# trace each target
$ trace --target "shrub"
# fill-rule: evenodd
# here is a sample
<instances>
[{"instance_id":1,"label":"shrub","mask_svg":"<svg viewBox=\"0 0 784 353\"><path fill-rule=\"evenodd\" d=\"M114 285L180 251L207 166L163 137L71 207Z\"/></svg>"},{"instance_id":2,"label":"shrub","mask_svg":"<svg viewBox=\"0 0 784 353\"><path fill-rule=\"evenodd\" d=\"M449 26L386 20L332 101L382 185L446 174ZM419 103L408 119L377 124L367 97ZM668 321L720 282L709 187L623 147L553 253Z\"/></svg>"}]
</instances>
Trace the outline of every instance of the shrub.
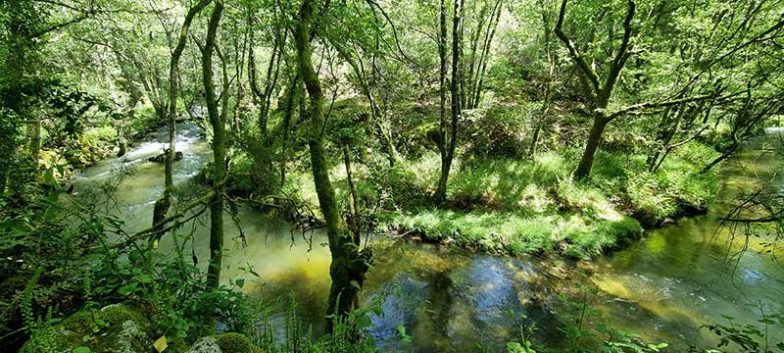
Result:
<instances>
[{"instance_id":1,"label":"shrub","mask_svg":"<svg viewBox=\"0 0 784 353\"><path fill-rule=\"evenodd\" d=\"M526 137L527 126L534 108L534 103L511 106L495 104L489 109L477 109L473 111L467 111L466 122L460 132L463 140L468 142L466 149L466 155L476 158L518 158L524 156L529 148Z\"/></svg>"}]
</instances>

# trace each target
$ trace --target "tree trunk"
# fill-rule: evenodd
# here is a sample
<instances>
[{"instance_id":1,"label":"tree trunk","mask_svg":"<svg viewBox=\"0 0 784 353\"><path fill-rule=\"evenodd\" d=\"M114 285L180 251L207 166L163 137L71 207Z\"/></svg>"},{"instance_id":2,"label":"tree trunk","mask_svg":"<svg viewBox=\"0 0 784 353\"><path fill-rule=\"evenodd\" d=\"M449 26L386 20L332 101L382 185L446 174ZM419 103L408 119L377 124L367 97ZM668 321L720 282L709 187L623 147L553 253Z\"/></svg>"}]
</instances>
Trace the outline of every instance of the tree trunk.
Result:
<instances>
[{"instance_id":1,"label":"tree trunk","mask_svg":"<svg viewBox=\"0 0 784 353\"><path fill-rule=\"evenodd\" d=\"M172 52L169 71L168 114L167 124L169 129L168 134L169 147L165 162L165 176L164 191L160 199L156 201L154 206L152 226L157 229L152 234L152 243L155 244L162 235L160 229L164 228L164 220L172 202L174 189L173 184L173 164L175 157L176 125L177 105L176 103L179 96L179 84L178 80L179 72L179 62L185 48L188 38L189 28L194 17L209 4L212 0L202 0L188 11L181 28L177 44Z\"/></svg>"},{"instance_id":2,"label":"tree trunk","mask_svg":"<svg viewBox=\"0 0 784 353\"><path fill-rule=\"evenodd\" d=\"M557 63L557 59L554 57L554 53L551 47L551 36L550 13L548 9L546 0L539 0L543 30L544 52L546 56L548 64L548 73L545 83L541 114L535 123L534 131L532 135L531 143L529 149L529 155L532 159L537 152L537 148L541 133L552 103L552 87Z\"/></svg>"},{"instance_id":3,"label":"tree trunk","mask_svg":"<svg viewBox=\"0 0 784 353\"><path fill-rule=\"evenodd\" d=\"M584 152L577 168L574 173L574 180L585 180L590 174L597 150L601 142L603 132L608 122L607 118L602 113L595 113L594 122L589 134Z\"/></svg>"},{"instance_id":4,"label":"tree trunk","mask_svg":"<svg viewBox=\"0 0 784 353\"><path fill-rule=\"evenodd\" d=\"M439 47L440 67L439 90L440 97L439 118L439 130L437 142L441 160L441 169L442 171L434 198L436 203L442 203L446 197L446 188L448 173L445 175L442 170L448 169L446 157L447 155L447 138L446 101L446 77L448 68L447 55L447 38L446 9L445 0L441 0L440 5L440 24Z\"/></svg>"},{"instance_id":5,"label":"tree trunk","mask_svg":"<svg viewBox=\"0 0 784 353\"><path fill-rule=\"evenodd\" d=\"M461 27L462 6L463 0L456 0L454 4L454 12L452 34L452 75L450 84L451 100L451 122L449 130L449 138L445 147L446 155L442 156L441 173L435 199L437 203L441 203L445 202L446 198L448 179L456 148L458 123L461 113L462 91L460 83L462 82L461 75L460 57L461 53L461 37L460 33Z\"/></svg>"},{"instance_id":6,"label":"tree trunk","mask_svg":"<svg viewBox=\"0 0 784 353\"><path fill-rule=\"evenodd\" d=\"M286 179L287 159L286 154L289 142L289 135L291 128L295 105L299 97L298 96L304 95L302 88L301 78L298 72L292 80L287 92L288 94L284 93L286 100L282 126L280 150L280 156L279 160L280 166L280 185L284 185Z\"/></svg>"},{"instance_id":7,"label":"tree trunk","mask_svg":"<svg viewBox=\"0 0 784 353\"><path fill-rule=\"evenodd\" d=\"M478 107L481 101L484 82L484 77L490 58L490 52L492 48L492 44L500 18L502 12L501 1L498 0L494 8L495 13L491 13L490 21L488 25L485 41L483 45L483 49L480 56L479 65L477 76L474 81L475 84L470 93L474 96L468 100L472 102L469 108L474 109ZM495 15L495 18L491 17Z\"/></svg>"},{"instance_id":8,"label":"tree trunk","mask_svg":"<svg viewBox=\"0 0 784 353\"><path fill-rule=\"evenodd\" d=\"M8 177L7 169L6 168L2 168L1 170L0 168L0 198L1 198L6 195L5 194Z\"/></svg>"},{"instance_id":9,"label":"tree trunk","mask_svg":"<svg viewBox=\"0 0 784 353\"><path fill-rule=\"evenodd\" d=\"M740 145L737 141L732 146L726 149L724 153L705 166L700 172L700 174L704 174L710 171L714 167L720 163L728 158L739 149Z\"/></svg>"},{"instance_id":10,"label":"tree trunk","mask_svg":"<svg viewBox=\"0 0 784 353\"><path fill-rule=\"evenodd\" d=\"M309 96L310 104L307 114L310 126L308 141L313 176L320 207L325 220L329 245L332 257L330 272L332 283L330 290L327 315L336 315L333 319L327 319L327 331L332 333L334 320L344 320L358 305L358 294L362 287L368 266L369 253L359 252L359 243L347 233L336 203L334 190L329 177L329 168L322 140L322 127L324 122L323 105L323 94L320 80L312 62L312 49L310 43L311 30L314 14L312 0L303 0L299 13L299 19L295 32L298 67Z\"/></svg>"},{"instance_id":11,"label":"tree trunk","mask_svg":"<svg viewBox=\"0 0 784 353\"><path fill-rule=\"evenodd\" d=\"M127 152L127 141L124 132L125 130L124 125L121 121L117 126L118 132L118 151L116 157L120 157L124 156ZM133 119L133 113L131 113L131 119Z\"/></svg>"},{"instance_id":12,"label":"tree trunk","mask_svg":"<svg viewBox=\"0 0 784 353\"><path fill-rule=\"evenodd\" d=\"M383 118L384 114L379 106L375 97L371 89L370 83L366 75L362 59L356 60L345 50L338 45L335 46L339 56L347 62L354 72L361 90L370 104L371 122L373 125L378 139L383 151L386 155L390 166L394 166L399 160L399 156L391 137L389 131L383 123Z\"/></svg>"},{"instance_id":13,"label":"tree trunk","mask_svg":"<svg viewBox=\"0 0 784 353\"><path fill-rule=\"evenodd\" d=\"M350 199L349 203L350 213L349 226L355 238L360 237L361 231L360 222L361 218L358 199L358 195L352 172L349 144L345 143L343 145L343 154L344 164L347 176L347 181L350 193ZM359 243L359 239L355 239L355 243Z\"/></svg>"},{"instance_id":14,"label":"tree trunk","mask_svg":"<svg viewBox=\"0 0 784 353\"><path fill-rule=\"evenodd\" d=\"M210 259L207 277L207 289L214 289L219 287L222 261L223 233L223 208L224 180L226 176L225 118L228 106L224 105L222 114L219 110L213 79L212 56L215 47L216 35L223 8L223 0L217 0L209 21L207 35L202 57L203 82L205 90L205 96L209 118L213 131L213 137L212 146L214 158L213 163L213 178L212 182L214 193L210 208ZM228 92L223 92L224 104L228 98ZM224 81L224 90L229 84Z\"/></svg>"},{"instance_id":15,"label":"tree trunk","mask_svg":"<svg viewBox=\"0 0 784 353\"><path fill-rule=\"evenodd\" d=\"M30 130L30 140L29 144L30 156L32 162L32 166L35 176L38 172L38 165L40 157L41 143L41 121L39 117L35 116L37 114L29 114L32 116L28 117L30 122L28 126Z\"/></svg>"},{"instance_id":16,"label":"tree trunk","mask_svg":"<svg viewBox=\"0 0 784 353\"><path fill-rule=\"evenodd\" d=\"M535 124L534 130L532 134L531 142L528 153L531 158L532 158L536 155L537 147L539 140L544 121L546 117L547 112L547 108L545 108L537 120ZM548 105L545 101L542 105Z\"/></svg>"}]
</instances>

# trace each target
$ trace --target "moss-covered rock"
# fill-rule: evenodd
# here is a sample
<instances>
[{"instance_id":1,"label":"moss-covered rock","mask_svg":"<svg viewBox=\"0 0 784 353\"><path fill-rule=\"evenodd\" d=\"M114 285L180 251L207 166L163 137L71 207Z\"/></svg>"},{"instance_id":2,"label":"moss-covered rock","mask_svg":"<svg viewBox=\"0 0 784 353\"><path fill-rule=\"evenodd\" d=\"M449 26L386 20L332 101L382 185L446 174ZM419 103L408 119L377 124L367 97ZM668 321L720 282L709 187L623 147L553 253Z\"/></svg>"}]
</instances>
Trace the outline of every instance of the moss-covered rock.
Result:
<instances>
[{"instance_id":1,"label":"moss-covered rock","mask_svg":"<svg viewBox=\"0 0 784 353\"><path fill-rule=\"evenodd\" d=\"M226 333L215 336L215 338L217 343L224 353L263 353L263 351L258 347L251 343L250 339L245 335L237 333Z\"/></svg>"},{"instance_id":2,"label":"moss-covered rock","mask_svg":"<svg viewBox=\"0 0 784 353\"><path fill-rule=\"evenodd\" d=\"M153 349L152 325L140 309L124 304L113 304L99 310L91 309L83 309L54 326L39 329L34 332L31 338L19 352L26 353L70 352L79 347L87 347L93 352L120 353L146 353Z\"/></svg>"},{"instance_id":3,"label":"moss-covered rock","mask_svg":"<svg viewBox=\"0 0 784 353\"><path fill-rule=\"evenodd\" d=\"M197 341L187 353L264 353L261 349L253 344L247 336L237 333L226 333L218 335L205 337Z\"/></svg>"}]
</instances>

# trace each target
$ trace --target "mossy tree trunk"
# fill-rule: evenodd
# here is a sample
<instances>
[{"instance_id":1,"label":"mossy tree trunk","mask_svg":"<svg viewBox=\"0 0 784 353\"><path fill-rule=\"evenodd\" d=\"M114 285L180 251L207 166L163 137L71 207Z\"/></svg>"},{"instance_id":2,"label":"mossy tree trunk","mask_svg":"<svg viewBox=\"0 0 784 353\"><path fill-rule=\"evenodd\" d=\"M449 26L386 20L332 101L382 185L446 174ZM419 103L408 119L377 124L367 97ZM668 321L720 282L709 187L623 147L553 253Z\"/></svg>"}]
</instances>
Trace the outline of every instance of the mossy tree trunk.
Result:
<instances>
[{"instance_id":1,"label":"mossy tree trunk","mask_svg":"<svg viewBox=\"0 0 784 353\"><path fill-rule=\"evenodd\" d=\"M190 9L186 15L181 28L177 44L172 52L171 57L169 71L168 110L167 120L169 149L165 161L165 176L164 191L160 199L155 202L153 213L153 219L152 226L158 229L163 229L166 224L163 224L170 207L173 201L174 188L173 183L173 165L175 158L176 124L177 112L177 100L179 96L179 63L187 42L189 29L192 22L196 15L204 9L212 0L201 0L195 6ZM156 231L152 233L154 242L162 236L161 231Z\"/></svg>"},{"instance_id":2,"label":"mossy tree trunk","mask_svg":"<svg viewBox=\"0 0 784 353\"><path fill-rule=\"evenodd\" d=\"M322 129L324 122L323 108L324 100L320 79L312 63L311 33L314 19L314 5L312 0L303 0L299 13L299 20L295 29L295 38L298 66L309 97L309 107L304 115L309 124L308 144L310 152L311 166L320 208L325 220L329 246L332 257L330 272L332 283L329 296L328 307L327 331L331 332L333 328L333 321L328 315L336 315L339 320L347 317L350 312L358 306L358 294L362 287L370 256L368 252L359 252L359 237L349 234L339 212L333 187L329 178L329 167L323 142Z\"/></svg>"},{"instance_id":3,"label":"mossy tree trunk","mask_svg":"<svg viewBox=\"0 0 784 353\"><path fill-rule=\"evenodd\" d=\"M446 99L446 79L448 67L447 56L447 37L446 8L445 0L440 0L439 23L439 37L438 42L440 69L439 72L439 94L440 98L439 115L439 127L437 143L441 160L441 169L443 170L446 163L447 149L447 136ZM445 175L441 173L437 189L434 197L436 202L440 203L445 199L446 191L446 180Z\"/></svg>"},{"instance_id":4,"label":"mossy tree trunk","mask_svg":"<svg viewBox=\"0 0 784 353\"><path fill-rule=\"evenodd\" d=\"M361 219L360 208L357 189L354 181L351 163L350 148L348 142L344 142L342 147L344 166L345 167L350 194L350 199L349 206L350 214L349 227L356 238L361 235Z\"/></svg>"},{"instance_id":5,"label":"mossy tree trunk","mask_svg":"<svg viewBox=\"0 0 784 353\"><path fill-rule=\"evenodd\" d=\"M223 100L222 113L219 109L218 97L215 92L215 85L213 81L213 62L212 57L215 50L217 31L224 6L222 0L216 0L208 25L206 40L202 53L202 63L203 83L205 91L205 97L209 119L213 131L212 148L214 157L212 186L214 191L210 206L210 258L207 277L207 289L214 289L219 287L222 262L223 232L223 211L226 171L226 148L225 144L226 134L225 123L228 107L227 102L228 92L223 92ZM224 82L224 90L228 87L228 83Z\"/></svg>"}]
</instances>

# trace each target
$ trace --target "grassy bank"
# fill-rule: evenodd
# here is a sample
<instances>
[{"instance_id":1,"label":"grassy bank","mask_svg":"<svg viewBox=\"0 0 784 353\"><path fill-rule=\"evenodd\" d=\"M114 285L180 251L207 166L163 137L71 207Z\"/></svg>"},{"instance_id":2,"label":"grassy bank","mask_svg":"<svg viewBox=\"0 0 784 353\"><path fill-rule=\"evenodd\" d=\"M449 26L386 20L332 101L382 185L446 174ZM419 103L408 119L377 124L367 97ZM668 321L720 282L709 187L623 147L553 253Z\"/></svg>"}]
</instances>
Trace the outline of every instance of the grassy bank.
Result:
<instances>
[{"instance_id":1,"label":"grassy bank","mask_svg":"<svg viewBox=\"0 0 784 353\"><path fill-rule=\"evenodd\" d=\"M711 149L697 142L677 150L656 173L647 172L644 155L608 152L599 154L591 181L576 182L569 176L579 158L579 151L571 149L542 153L531 159L460 160L450 177L449 203L441 207L435 207L429 198L435 186L439 163L437 154L426 154L416 160L407 160L394 167L370 168L362 164L354 166L360 199L367 209L373 209L379 232L390 228L394 233L419 237L426 241L451 244L474 250L515 255L557 253L573 258L588 259L625 245L641 236L645 227L657 226L666 220L685 214L706 211L719 186L715 173L699 174L700 167L716 154ZM289 179L288 191L317 206L315 191L307 172ZM345 169L340 165L334 167L331 174L340 199L344 202L349 198Z\"/></svg>"}]
</instances>

